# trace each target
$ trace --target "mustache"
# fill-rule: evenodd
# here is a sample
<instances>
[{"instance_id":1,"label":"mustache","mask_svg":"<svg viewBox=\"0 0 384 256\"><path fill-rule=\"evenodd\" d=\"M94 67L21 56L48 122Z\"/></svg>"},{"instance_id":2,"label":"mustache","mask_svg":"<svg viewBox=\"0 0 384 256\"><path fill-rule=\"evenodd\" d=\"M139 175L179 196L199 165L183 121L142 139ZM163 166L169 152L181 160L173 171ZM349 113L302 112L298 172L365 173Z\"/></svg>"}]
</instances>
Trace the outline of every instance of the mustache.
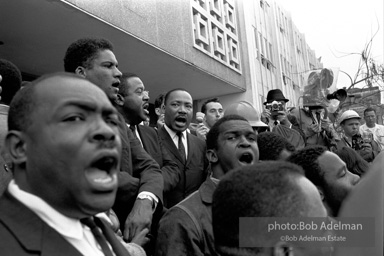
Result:
<instances>
[{"instance_id":1,"label":"mustache","mask_svg":"<svg viewBox=\"0 0 384 256\"><path fill-rule=\"evenodd\" d=\"M97 145L97 149L113 149L118 147L118 144L116 139L112 139L110 140L102 140L98 141Z\"/></svg>"}]
</instances>

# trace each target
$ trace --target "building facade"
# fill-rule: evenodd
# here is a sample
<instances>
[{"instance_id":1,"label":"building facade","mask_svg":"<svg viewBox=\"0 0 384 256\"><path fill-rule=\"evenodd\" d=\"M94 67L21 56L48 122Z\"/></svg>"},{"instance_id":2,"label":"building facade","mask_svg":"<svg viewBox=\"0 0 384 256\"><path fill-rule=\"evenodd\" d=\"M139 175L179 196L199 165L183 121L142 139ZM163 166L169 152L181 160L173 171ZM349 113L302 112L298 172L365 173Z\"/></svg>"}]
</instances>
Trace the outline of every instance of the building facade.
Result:
<instances>
[{"instance_id":1,"label":"building facade","mask_svg":"<svg viewBox=\"0 0 384 256\"><path fill-rule=\"evenodd\" d=\"M282 90L292 106L298 101L303 83L302 72L322 66L314 53L305 42L305 38L294 25L288 12L282 9L275 0L102 0L14 0L0 2L0 42L0 57L10 60L18 66L23 73L25 80L30 80L46 73L63 71L63 59L66 49L71 42L83 37L106 37L115 45L115 54L119 62L119 69L123 72L132 72L139 75L150 92L151 103L157 95L173 88L184 88L190 92L194 100L195 111L199 111L202 104L207 98L220 97L224 107L235 101L242 100L250 101L261 111L268 91L277 88Z\"/></svg>"}]
</instances>

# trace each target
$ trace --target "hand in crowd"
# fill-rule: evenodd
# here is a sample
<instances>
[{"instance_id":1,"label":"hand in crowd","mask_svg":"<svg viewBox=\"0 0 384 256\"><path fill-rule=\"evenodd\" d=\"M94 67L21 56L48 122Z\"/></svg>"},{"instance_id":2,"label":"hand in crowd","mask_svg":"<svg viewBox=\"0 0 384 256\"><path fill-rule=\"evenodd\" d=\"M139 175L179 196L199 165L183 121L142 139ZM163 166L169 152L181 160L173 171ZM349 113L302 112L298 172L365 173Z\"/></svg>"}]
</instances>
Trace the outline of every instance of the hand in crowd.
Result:
<instances>
[{"instance_id":1,"label":"hand in crowd","mask_svg":"<svg viewBox=\"0 0 384 256\"><path fill-rule=\"evenodd\" d=\"M266 123L268 123L268 120L271 119L271 111L268 109L264 109L262 113L261 114L261 120Z\"/></svg>"},{"instance_id":2,"label":"hand in crowd","mask_svg":"<svg viewBox=\"0 0 384 256\"><path fill-rule=\"evenodd\" d=\"M145 236L149 233L149 229L145 228L147 229L144 229L140 232L132 239L131 243L134 243L140 246L142 246L148 243L149 242L149 238ZM124 242L123 236L118 233L116 233L116 237L123 245L124 246L129 250L131 248L125 240Z\"/></svg>"},{"instance_id":3,"label":"hand in crowd","mask_svg":"<svg viewBox=\"0 0 384 256\"><path fill-rule=\"evenodd\" d=\"M151 225L152 221L153 211L152 207L152 203L149 199L140 200L142 199L136 200L132 210L128 216L125 225L124 234L123 236L125 241L130 242L134 242L134 240L140 241L146 244L149 240L148 238L146 239L142 238L143 234L147 235ZM147 232L144 231L147 230ZM142 245L144 244L139 244Z\"/></svg>"},{"instance_id":4,"label":"hand in crowd","mask_svg":"<svg viewBox=\"0 0 384 256\"><path fill-rule=\"evenodd\" d=\"M207 134L209 130L203 123L199 123L196 128L196 133L197 137L202 138L200 139L206 140L206 134Z\"/></svg>"},{"instance_id":5,"label":"hand in crowd","mask_svg":"<svg viewBox=\"0 0 384 256\"><path fill-rule=\"evenodd\" d=\"M373 149L372 145L369 143L364 143L360 146L362 147L358 150L357 151L363 158L364 159L369 162L373 160L374 156Z\"/></svg>"},{"instance_id":6,"label":"hand in crowd","mask_svg":"<svg viewBox=\"0 0 384 256\"><path fill-rule=\"evenodd\" d=\"M364 142L366 143L361 144L361 149L362 151L371 152L373 151L372 145L370 143Z\"/></svg>"},{"instance_id":7,"label":"hand in crowd","mask_svg":"<svg viewBox=\"0 0 384 256\"><path fill-rule=\"evenodd\" d=\"M324 131L328 132L330 131L330 127L331 123L329 119L329 118L325 119L321 119L321 129L326 130Z\"/></svg>"},{"instance_id":8,"label":"hand in crowd","mask_svg":"<svg viewBox=\"0 0 384 256\"><path fill-rule=\"evenodd\" d=\"M125 245L125 241L123 239L123 235L120 229L120 223L118 218L115 212L111 209L110 208L108 216L112 223L111 226L115 233L117 238ZM149 233L149 229L145 228L133 237L131 242L141 246L147 244L145 243L149 242L149 238L145 236Z\"/></svg>"},{"instance_id":9,"label":"hand in crowd","mask_svg":"<svg viewBox=\"0 0 384 256\"><path fill-rule=\"evenodd\" d=\"M318 124L312 124L307 127L307 128L309 132L310 137L311 136L315 134L320 133L322 129L322 126Z\"/></svg>"},{"instance_id":10,"label":"hand in crowd","mask_svg":"<svg viewBox=\"0 0 384 256\"><path fill-rule=\"evenodd\" d=\"M110 209L108 213L108 216L111 222L111 226L113 230L116 234L118 237L122 237L122 233L120 229L120 222L115 212L111 209Z\"/></svg>"},{"instance_id":11,"label":"hand in crowd","mask_svg":"<svg viewBox=\"0 0 384 256\"><path fill-rule=\"evenodd\" d=\"M276 116L275 119L279 121L281 125L288 126L286 127L291 127L292 124L291 123L288 119L287 114L285 111L278 111Z\"/></svg>"}]
</instances>

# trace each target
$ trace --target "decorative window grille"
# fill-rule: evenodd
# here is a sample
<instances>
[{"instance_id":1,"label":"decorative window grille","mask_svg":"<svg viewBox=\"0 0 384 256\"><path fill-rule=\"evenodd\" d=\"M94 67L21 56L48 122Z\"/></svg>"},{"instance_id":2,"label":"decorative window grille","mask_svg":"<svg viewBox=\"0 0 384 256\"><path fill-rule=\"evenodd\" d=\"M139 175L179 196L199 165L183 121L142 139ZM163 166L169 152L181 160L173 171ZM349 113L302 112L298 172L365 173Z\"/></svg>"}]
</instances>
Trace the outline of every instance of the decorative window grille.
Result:
<instances>
[{"instance_id":1,"label":"decorative window grille","mask_svg":"<svg viewBox=\"0 0 384 256\"><path fill-rule=\"evenodd\" d=\"M240 56L240 49L236 19L235 0L191 0L192 20L194 47L198 49L221 63L229 67L239 73L241 73Z\"/></svg>"}]
</instances>

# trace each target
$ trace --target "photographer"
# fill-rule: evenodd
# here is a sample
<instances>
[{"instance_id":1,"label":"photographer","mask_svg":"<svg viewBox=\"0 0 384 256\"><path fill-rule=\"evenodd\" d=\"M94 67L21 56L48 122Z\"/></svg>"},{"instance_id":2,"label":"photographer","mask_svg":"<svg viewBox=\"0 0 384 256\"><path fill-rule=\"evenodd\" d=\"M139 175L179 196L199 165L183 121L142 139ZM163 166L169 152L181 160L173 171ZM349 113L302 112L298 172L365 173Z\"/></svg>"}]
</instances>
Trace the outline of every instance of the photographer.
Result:
<instances>
[{"instance_id":1,"label":"photographer","mask_svg":"<svg viewBox=\"0 0 384 256\"><path fill-rule=\"evenodd\" d=\"M346 110L341 116L339 120L340 126L342 129L344 134L341 139L337 144L337 149L340 150L344 147L348 147L352 148L358 152L367 162L372 162L375 157L379 152L379 145L373 139L368 136L363 136L359 133L360 121L361 118L358 113L352 110Z\"/></svg>"},{"instance_id":2,"label":"photographer","mask_svg":"<svg viewBox=\"0 0 384 256\"><path fill-rule=\"evenodd\" d=\"M298 119L300 127L305 135L306 146L313 145L319 145L327 147L328 150L332 151L336 151L336 141L335 139L336 135L330 120L328 117L328 113L326 108L320 105L319 106L313 105L304 105L303 107L297 108L293 108L290 112L290 114L295 116Z\"/></svg>"},{"instance_id":3,"label":"photographer","mask_svg":"<svg viewBox=\"0 0 384 256\"><path fill-rule=\"evenodd\" d=\"M286 110L286 104L289 100L285 98L282 92L278 89L274 89L269 91L267 95L267 100L268 101L264 102L265 108L261 116L261 120L268 125L271 131L279 134L286 138L297 149L303 148L305 146L304 137L302 132L298 126L297 120L294 116L290 116Z\"/></svg>"}]
</instances>

